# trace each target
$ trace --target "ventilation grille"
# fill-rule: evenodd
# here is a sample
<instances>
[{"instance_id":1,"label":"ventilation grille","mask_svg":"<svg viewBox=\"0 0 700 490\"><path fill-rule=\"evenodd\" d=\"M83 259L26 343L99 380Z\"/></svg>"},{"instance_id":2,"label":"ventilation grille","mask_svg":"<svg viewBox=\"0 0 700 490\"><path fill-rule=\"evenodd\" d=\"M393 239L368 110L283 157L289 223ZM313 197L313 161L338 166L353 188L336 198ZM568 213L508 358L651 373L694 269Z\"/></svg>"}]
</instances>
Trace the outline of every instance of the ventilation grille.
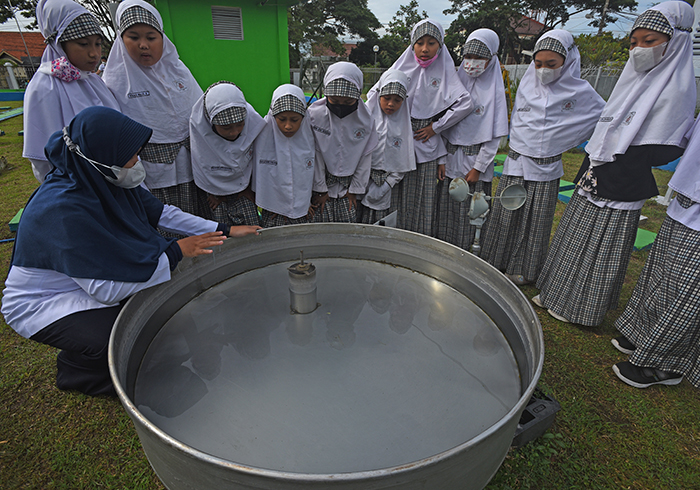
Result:
<instances>
[{"instance_id":1,"label":"ventilation grille","mask_svg":"<svg viewBox=\"0 0 700 490\"><path fill-rule=\"evenodd\" d=\"M241 8L237 7L211 6L214 38L218 40L244 40Z\"/></svg>"}]
</instances>

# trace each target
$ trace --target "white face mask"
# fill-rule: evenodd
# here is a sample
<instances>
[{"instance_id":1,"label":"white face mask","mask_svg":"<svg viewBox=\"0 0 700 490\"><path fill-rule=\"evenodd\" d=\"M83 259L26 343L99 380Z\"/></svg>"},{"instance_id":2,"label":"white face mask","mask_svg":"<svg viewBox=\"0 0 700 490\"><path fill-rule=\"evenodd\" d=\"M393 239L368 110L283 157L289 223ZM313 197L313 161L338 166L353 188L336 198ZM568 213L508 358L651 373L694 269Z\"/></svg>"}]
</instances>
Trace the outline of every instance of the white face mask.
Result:
<instances>
[{"instance_id":1,"label":"white face mask","mask_svg":"<svg viewBox=\"0 0 700 490\"><path fill-rule=\"evenodd\" d=\"M645 72L657 66L661 62L668 43L666 42L652 47L644 47L638 46L630 51L630 59L631 59L636 72Z\"/></svg>"},{"instance_id":2,"label":"white face mask","mask_svg":"<svg viewBox=\"0 0 700 490\"><path fill-rule=\"evenodd\" d=\"M69 136L68 127L63 127L63 138L70 151L78 155L90 163L98 170L97 165L110 169L116 175L116 179L105 175L100 172L106 180L116 186L129 189L137 187L145 180L146 172L140 159L131 167L127 168L116 166L109 166L93 160L85 156L82 152L80 148Z\"/></svg>"},{"instance_id":3,"label":"white face mask","mask_svg":"<svg viewBox=\"0 0 700 490\"><path fill-rule=\"evenodd\" d=\"M488 60L476 59L464 59L464 69L467 74L472 77L477 77L484 73Z\"/></svg>"},{"instance_id":4,"label":"white face mask","mask_svg":"<svg viewBox=\"0 0 700 490\"><path fill-rule=\"evenodd\" d=\"M563 65L555 69L552 69L544 67L536 69L536 75L540 82L545 85L551 83L559 78L563 69Z\"/></svg>"}]
</instances>

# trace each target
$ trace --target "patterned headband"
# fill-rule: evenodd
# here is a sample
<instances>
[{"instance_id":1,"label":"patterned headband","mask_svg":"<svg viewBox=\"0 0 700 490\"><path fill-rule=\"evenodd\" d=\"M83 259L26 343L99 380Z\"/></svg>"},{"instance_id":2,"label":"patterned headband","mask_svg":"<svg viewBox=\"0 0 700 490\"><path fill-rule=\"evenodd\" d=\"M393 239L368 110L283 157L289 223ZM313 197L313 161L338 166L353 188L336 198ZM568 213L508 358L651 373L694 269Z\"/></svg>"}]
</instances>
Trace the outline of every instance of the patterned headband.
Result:
<instances>
[{"instance_id":1,"label":"patterned headband","mask_svg":"<svg viewBox=\"0 0 700 490\"><path fill-rule=\"evenodd\" d=\"M533 51L533 55L542 50L547 50L555 52L561 55L565 58L567 57L567 50L560 41L551 37L545 37L538 40Z\"/></svg>"},{"instance_id":2,"label":"patterned headband","mask_svg":"<svg viewBox=\"0 0 700 490\"><path fill-rule=\"evenodd\" d=\"M664 15L659 11L649 9L638 16L633 25L631 32L639 28L644 28L665 34L669 36L669 39L673 34L673 29Z\"/></svg>"},{"instance_id":3,"label":"patterned headband","mask_svg":"<svg viewBox=\"0 0 700 490\"><path fill-rule=\"evenodd\" d=\"M389 82L381 88L380 92L380 96L391 95L397 95L404 99L406 98L407 92L405 87L399 82Z\"/></svg>"},{"instance_id":4,"label":"patterned headband","mask_svg":"<svg viewBox=\"0 0 700 490\"><path fill-rule=\"evenodd\" d=\"M130 27L136 24L146 24L151 26L157 30L162 34L162 30L155 16L151 12L140 6L133 6L125 10L122 14L119 20L119 28L121 35Z\"/></svg>"},{"instance_id":5,"label":"patterned headband","mask_svg":"<svg viewBox=\"0 0 700 490\"><path fill-rule=\"evenodd\" d=\"M431 36L437 40L442 46L443 40L442 36L438 27L434 25L430 22L425 22L416 28L412 36L411 42L414 44L421 38L427 35Z\"/></svg>"},{"instance_id":6,"label":"patterned headband","mask_svg":"<svg viewBox=\"0 0 700 490\"><path fill-rule=\"evenodd\" d=\"M488 47L481 41L477 39L473 39L466 42L463 48L462 52L462 56L468 55L472 55L480 57L489 59L493 56Z\"/></svg>"},{"instance_id":7,"label":"patterned headband","mask_svg":"<svg viewBox=\"0 0 700 490\"><path fill-rule=\"evenodd\" d=\"M356 99L359 99L361 95L360 90L351 82L342 78L338 78L328 83L324 88L325 96L338 97L348 97Z\"/></svg>"},{"instance_id":8,"label":"patterned headband","mask_svg":"<svg viewBox=\"0 0 700 490\"><path fill-rule=\"evenodd\" d=\"M297 97L291 94L286 94L276 99L271 108L272 115L275 116L283 112L289 112L287 111L295 112L305 117L306 109L305 104Z\"/></svg>"},{"instance_id":9,"label":"patterned headband","mask_svg":"<svg viewBox=\"0 0 700 490\"><path fill-rule=\"evenodd\" d=\"M222 126L237 123L243 121L247 116L247 111L246 107L230 107L222 110L214 116L210 118L207 108L206 101L207 96L212 88L221 84L225 84L236 85L227 81L220 81L214 83L208 87L204 94L203 106L206 117L210 119L212 124Z\"/></svg>"},{"instance_id":10,"label":"patterned headband","mask_svg":"<svg viewBox=\"0 0 700 490\"><path fill-rule=\"evenodd\" d=\"M90 14L85 13L78 16L68 25L59 38L59 42L64 42L87 37L93 35L103 35L102 31L96 19ZM52 36L46 40L47 44L54 36Z\"/></svg>"}]
</instances>

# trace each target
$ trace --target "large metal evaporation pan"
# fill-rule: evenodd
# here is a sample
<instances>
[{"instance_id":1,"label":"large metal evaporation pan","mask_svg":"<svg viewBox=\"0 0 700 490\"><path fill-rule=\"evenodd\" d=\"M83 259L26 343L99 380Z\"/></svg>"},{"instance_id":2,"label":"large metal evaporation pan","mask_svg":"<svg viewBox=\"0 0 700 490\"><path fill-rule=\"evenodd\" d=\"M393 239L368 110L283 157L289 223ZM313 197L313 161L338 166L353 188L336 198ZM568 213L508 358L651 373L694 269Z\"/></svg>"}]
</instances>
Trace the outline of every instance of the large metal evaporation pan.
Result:
<instances>
[{"instance_id":1,"label":"large metal evaporation pan","mask_svg":"<svg viewBox=\"0 0 700 490\"><path fill-rule=\"evenodd\" d=\"M392 228L344 224L318 224L266 229L262 235L229 240L212 254L181 262L171 281L135 295L123 309L115 325L109 345L109 366L119 398L133 421L146 454L157 475L169 489L430 489L482 489L498 470L510 446L518 422L541 374L544 353L542 330L534 310L521 292L493 267L461 249L429 237ZM298 262L302 251L305 260L313 263L313 284L304 291L317 295L318 306L298 302L307 314L291 313L289 267Z\"/></svg>"}]
</instances>

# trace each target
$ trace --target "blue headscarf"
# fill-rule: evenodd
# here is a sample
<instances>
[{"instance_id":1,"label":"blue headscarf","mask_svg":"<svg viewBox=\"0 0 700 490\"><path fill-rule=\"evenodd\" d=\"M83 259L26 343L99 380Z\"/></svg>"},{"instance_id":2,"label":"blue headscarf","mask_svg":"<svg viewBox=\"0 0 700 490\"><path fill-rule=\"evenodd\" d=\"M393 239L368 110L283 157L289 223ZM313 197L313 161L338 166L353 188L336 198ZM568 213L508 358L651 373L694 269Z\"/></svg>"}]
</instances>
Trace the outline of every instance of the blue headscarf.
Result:
<instances>
[{"instance_id":1,"label":"blue headscarf","mask_svg":"<svg viewBox=\"0 0 700 490\"><path fill-rule=\"evenodd\" d=\"M50 137L45 149L47 159L55 168L30 199L24 210L18 230L12 265L58 271L71 277L129 282L146 282L155 271L160 257L174 239L165 239L156 230L164 205L141 187L130 189L118 187L105 180L104 175L86 160L69 150L63 139L61 130ZM115 110L104 107L90 107L80 112L71 122L69 128L70 137L88 158L106 165L124 167L149 139L153 130L134 121Z\"/></svg>"}]
</instances>

